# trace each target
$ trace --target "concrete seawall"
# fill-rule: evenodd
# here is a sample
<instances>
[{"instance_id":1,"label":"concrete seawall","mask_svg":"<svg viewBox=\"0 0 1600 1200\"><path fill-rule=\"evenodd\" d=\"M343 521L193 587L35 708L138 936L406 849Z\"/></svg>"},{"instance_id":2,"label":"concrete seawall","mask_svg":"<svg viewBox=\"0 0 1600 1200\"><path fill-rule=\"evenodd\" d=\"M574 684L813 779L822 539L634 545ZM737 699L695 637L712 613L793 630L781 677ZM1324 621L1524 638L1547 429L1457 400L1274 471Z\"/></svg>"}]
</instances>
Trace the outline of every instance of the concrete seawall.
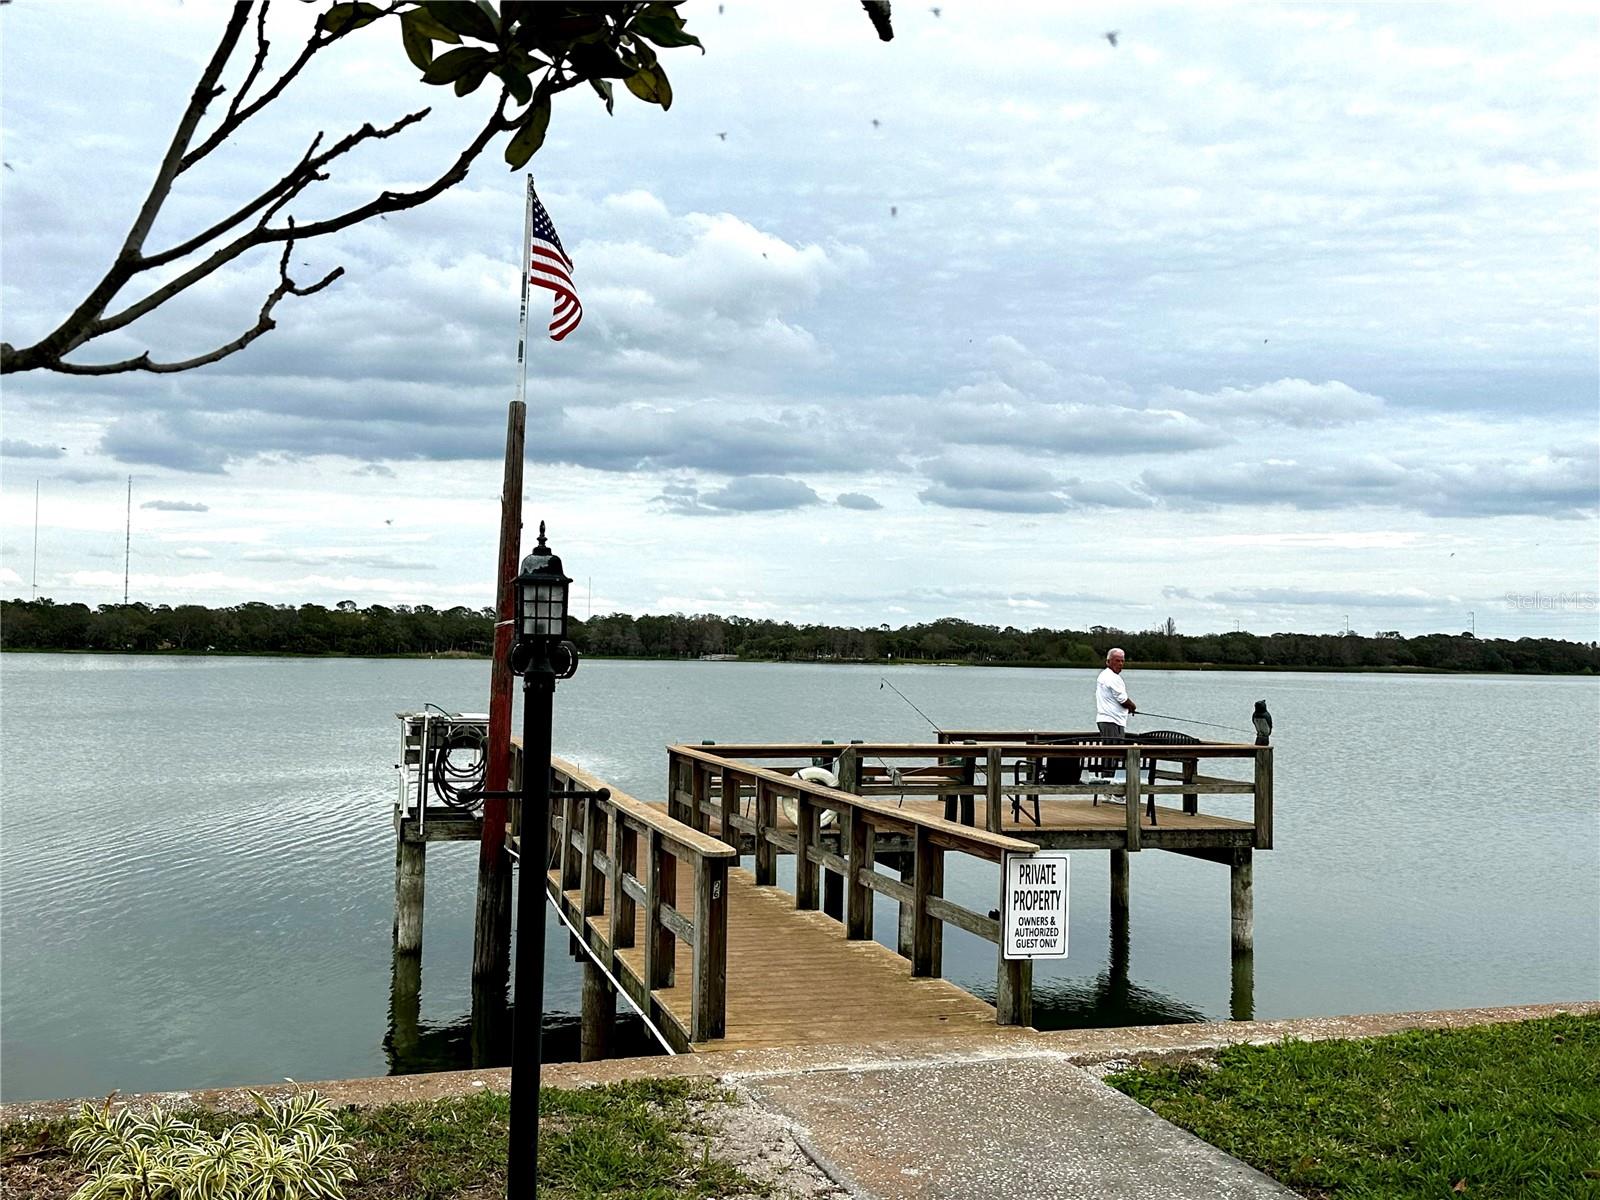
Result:
<instances>
[{"instance_id":1,"label":"concrete seawall","mask_svg":"<svg viewBox=\"0 0 1600 1200\"><path fill-rule=\"evenodd\" d=\"M645 1077L713 1077L732 1081L813 1071L855 1070L919 1063L931 1065L1035 1058L1056 1059L1079 1067L1167 1054L1205 1053L1232 1044L1263 1044L1287 1039L1316 1040L1369 1037L1415 1029L1443 1029L1532 1019L1564 1013L1600 1014L1600 999L1577 1002L1240 1022L1221 1022L1042 1032L1020 1029L999 1045L992 1039L968 1044L959 1039L818 1046L544 1065L541 1082L548 1087L577 1087ZM299 1081L298 1086L314 1088L336 1105L374 1106L471 1094L481 1089L508 1090L510 1075L506 1067L360 1079ZM251 1108L250 1090L270 1096L290 1094L297 1086L282 1080L242 1086L133 1094L119 1097L127 1105L188 1104L229 1109ZM0 1103L0 1122L52 1118L73 1113L83 1101L102 1102L98 1097Z\"/></svg>"}]
</instances>

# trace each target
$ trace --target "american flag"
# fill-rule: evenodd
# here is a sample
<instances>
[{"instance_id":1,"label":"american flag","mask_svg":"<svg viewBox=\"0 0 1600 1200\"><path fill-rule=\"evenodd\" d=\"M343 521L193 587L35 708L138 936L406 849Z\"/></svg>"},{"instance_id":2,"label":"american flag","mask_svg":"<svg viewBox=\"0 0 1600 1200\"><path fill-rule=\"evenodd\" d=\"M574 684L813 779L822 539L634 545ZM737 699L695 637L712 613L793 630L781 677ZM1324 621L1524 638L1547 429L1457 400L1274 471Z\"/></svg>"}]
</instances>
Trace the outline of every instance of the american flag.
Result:
<instances>
[{"instance_id":1,"label":"american flag","mask_svg":"<svg viewBox=\"0 0 1600 1200\"><path fill-rule=\"evenodd\" d=\"M549 215L536 195L530 191L531 215L531 238L528 250L528 281L533 286L548 289L554 293L552 316L549 327L550 339L558 341L564 339L581 321L583 311L571 277L573 265L563 248Z\"/></svg>"}]
</instances>

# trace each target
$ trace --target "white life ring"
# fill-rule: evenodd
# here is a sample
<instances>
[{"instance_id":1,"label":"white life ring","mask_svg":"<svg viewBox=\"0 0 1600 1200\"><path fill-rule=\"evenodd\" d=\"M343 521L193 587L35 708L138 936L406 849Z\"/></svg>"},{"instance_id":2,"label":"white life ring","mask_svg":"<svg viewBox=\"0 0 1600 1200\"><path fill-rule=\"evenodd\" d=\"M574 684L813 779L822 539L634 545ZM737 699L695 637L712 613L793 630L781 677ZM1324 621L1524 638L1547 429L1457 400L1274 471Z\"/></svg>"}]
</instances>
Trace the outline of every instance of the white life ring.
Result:
<instances>
[{"instance_id":1,"label":"white life ring","mask_svg":"<svg viewBox=\"0 0 1600 1200\"><path fill-rule=\"evenodd\" d=\"M829 769L814 765L800 768L795 774L796 778L835 789L839 786L837 775ZM798 825L798 805L795 799L788 797L780 797L780 806L786 818L793 824ZM819 821L819 828L827 828L836 823L837 815L833 810L822 810Z\"/></svg>"}]
</instances>

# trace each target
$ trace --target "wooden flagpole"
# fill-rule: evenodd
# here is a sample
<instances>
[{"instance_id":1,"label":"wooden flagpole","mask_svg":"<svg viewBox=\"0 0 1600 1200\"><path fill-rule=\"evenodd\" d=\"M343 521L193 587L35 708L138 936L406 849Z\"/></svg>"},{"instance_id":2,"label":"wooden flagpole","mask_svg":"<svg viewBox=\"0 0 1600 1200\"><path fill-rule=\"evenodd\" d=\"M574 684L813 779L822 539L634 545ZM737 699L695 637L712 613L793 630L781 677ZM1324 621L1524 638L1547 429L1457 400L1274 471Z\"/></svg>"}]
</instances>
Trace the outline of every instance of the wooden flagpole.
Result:
<instances>
[{"instance_id":1,"label":"wooden flagpole","mask_svg":"<svg viewBox=\"0 0 1600 1200\"><path fill-rule=\"evenodd\" d=\"M517 398L509 405L501 502L502 508L497 573L497 596L489 711L489 736L484 787L489 792L508 790L513 679L508 660L514 633L515 603L514 591L520 546L526 411L525 398L528 296L528 259L531 230L533 183L531 174L527 177L524 234L520 250L521 306L517 360ZM510 802L503 799L485 799L480 853L473 968L474 981L503 987L509 976L512 894L512 867L505 845Z\"/></svg>"}]
</instances>

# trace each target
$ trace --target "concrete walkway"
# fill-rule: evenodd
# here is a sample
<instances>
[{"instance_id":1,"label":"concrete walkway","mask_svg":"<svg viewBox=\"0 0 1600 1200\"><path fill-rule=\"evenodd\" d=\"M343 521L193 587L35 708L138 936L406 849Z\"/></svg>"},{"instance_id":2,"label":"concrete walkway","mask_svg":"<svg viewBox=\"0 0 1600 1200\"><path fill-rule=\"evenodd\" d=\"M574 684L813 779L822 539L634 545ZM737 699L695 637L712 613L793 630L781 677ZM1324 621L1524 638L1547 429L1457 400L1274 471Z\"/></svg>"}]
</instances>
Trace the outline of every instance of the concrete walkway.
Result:
<instances>
[{"instance_id":1,"label":"concrete walkway","mask_svg":"<svg viewBox=\"0 0 1600 1200\"><path fill-rule=\"evenodd\" d=\"M1052 1056L893 1066L858 1070L812 1071L767 1077L745 1085L758 1102L793 1121L792 1134L819 1165L857 1196L897 1200L998 1200L1020 1196L1079 1200L1283 1200L1296 1196L1273 1180L1172 1125L1062 1057Z\"/></svg>"}]
</instances>

